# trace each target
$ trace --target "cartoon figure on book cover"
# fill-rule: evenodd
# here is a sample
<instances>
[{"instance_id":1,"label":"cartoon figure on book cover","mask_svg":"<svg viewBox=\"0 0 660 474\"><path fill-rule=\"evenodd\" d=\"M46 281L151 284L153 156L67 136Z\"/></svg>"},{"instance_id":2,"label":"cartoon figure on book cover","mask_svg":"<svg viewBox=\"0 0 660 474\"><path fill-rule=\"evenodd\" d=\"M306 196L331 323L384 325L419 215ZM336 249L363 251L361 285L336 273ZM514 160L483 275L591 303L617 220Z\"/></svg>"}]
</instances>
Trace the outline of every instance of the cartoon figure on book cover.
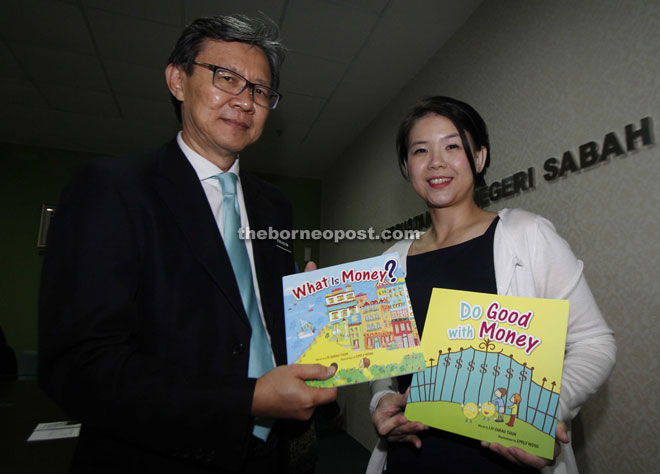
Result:
<instances>
[{"instance_id":1,"label":"cartoon figure on book cover","mask_svg":"<svg viewBox=\"0 0 660 474\"><path fill-rule=\"evenodd\" d=\"M466 422L472 423L472 420L476 418L479 412L479 410L476 404L472 402L463 405L463 412L466 418Z\"/></svg>"},{"instance_id":2,"label":"cartoon figure on book cover","mask_svg":"<svg viewBox=\"0 0 660 474\"><path fill-rule=\"evenodd\" d=\"M415 372L425 368L416 325L404 278L398 262L398 255L390 254L309 272L283 277L287 342L287 355L289 363L319 363L338 366L335 376L329 380L308 382L315 386L339 386Z\"/></svg>"},{"instance_id":3,"label":"cartoon figure on book cover","mask_svg":"<svg viewBox=\"0 0 660 474\"><path fill-rule=\"evenodd\" d=\"M500 422L504 421L502 416L505 411L505 403L503 399L507 392L505 388L498 388L495 392L495 398L492 402L497 408L497 416L495 420L496 422Z\"/></svg>"},{"instance_id":4,"label":"cartoon figure on book cover","mask_svg":"<svg viewBox=\"0 0 660 474\"><path fill-rule=\"evenodd\" d=\"M512 402L512 406L507 407L511 409L511 414L509 422L508 421L507 426L513 427L516 416L518 413L518 409L521 402L521 398L520 394L517 393L512 396L510 400Z\"/></svg>"},{"instance_id":5,"label":"cartoon figure on book cover","mask_svg":"<svg viewBox=\"0 0 660 474\"><path fill-rule=\"evenodd\" d=\"M533 454L551 459L553 455L568 314L568 301L506 296L435 288L432 294L424 329L422 348L426 362L426 368L413 376L405 413L407 420L421 422L429 426L489 442L496 442L506 446L517 446ZM508 420L503 416L510 413Z\"/></svg>"},{"instance_id":6,"label":"cartoon figure on book cover","mask_svg":"<svg viewBox=\"0 0 660 474\"><path fill-rule=\"evenodd\" d=\"M481 407L480 405L480 410L483 416L483 421L488 421L494 416L496 411L495 406L492 402L485 402Z\"/></svg>"}]
</instances>

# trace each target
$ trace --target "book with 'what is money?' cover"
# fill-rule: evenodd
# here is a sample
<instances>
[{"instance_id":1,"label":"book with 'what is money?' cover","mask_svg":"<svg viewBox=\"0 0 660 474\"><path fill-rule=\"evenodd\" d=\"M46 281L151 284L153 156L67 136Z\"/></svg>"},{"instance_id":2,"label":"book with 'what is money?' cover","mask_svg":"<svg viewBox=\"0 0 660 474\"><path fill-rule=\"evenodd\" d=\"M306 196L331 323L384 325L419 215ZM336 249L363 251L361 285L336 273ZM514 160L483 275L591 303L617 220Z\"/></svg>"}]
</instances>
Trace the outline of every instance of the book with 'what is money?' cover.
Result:
<instances>
[{"instance_id":1,"label":"book with 'what is money?' cover","mask_svg":"<svg viewBox=\"0 0 660 474\"><path fill-rule=\"evenodd\" d=\"M306 381L310 385L320 387L331 387L358 383L415 372L424 369L424 359L407 289L397 254L393 253L317 270L283 277L283 286L288 363L322 364L327 366L336 365L336 372L332 378L322 381Z\"/></svg>"},{"instance_id":2,"label":"book with 'what is money?' cover","mask_svg":"<svg viewBox=\"0 0 660 474\"><path fill-rule=\"evenodd\" d=\"M435 288L432 293L425 323L422 344L426 368L413 376L405 415L409 420L421 422L432 427L489 442L496 442L506 447L517 446L535 455L549 459L553 459L569 307L568 301L506 296Z\"/></svg>"}]
</instances>

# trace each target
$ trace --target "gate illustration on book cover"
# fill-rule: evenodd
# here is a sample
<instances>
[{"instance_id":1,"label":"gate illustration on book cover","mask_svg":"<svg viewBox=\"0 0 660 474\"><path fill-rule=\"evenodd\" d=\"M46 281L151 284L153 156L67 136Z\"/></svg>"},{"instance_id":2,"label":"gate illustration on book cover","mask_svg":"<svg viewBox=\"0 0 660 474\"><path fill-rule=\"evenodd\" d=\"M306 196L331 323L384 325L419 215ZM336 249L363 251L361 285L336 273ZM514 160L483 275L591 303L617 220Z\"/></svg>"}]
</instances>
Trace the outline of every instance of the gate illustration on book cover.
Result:
<instances>
[{"instance_id":1,"label":"gate illustration on book cover","mask_svg":"<svg viewBox=\"0 0 660 474\"><path fill-rule=\"evenodd\" d=\"M500 397L496 397L496 390L500 389L501 395L518 394L522 397L518 409L517 420L526 422L541 431L552 436L556 427L559 396L555 391L556 381L549 381L543 376L541 386L533 381L534 367L529 367L516 361L512 354L507 355L503 354L503 349L496 353L487 351L495 349L496 345L487 340L480 345L485 351L468 348L452 353L450 347L445 354L439 349L437 359L429 359L426 369L414 375L408 402L446 401L458 404L462 407L473 402L479 408L484 419L492 418L497 415L497 407L493 401Z\"/></svg>"},{"instance_id":2,"label":"gate illustration on book cover","mask_svg":"<svg viewBox=\"0 0 660 474\"><path fill-rule=\"evenodd\" d=\"M542 457L552 458L558 413L568 308L566 301L511 297L459 291L434 289L422 340L426 368L413 376L405 416L411 420L466 436L507 446L517 446ZM462 321L464 325L456 327L456 320Z\"/></svg>"}]
</instances>

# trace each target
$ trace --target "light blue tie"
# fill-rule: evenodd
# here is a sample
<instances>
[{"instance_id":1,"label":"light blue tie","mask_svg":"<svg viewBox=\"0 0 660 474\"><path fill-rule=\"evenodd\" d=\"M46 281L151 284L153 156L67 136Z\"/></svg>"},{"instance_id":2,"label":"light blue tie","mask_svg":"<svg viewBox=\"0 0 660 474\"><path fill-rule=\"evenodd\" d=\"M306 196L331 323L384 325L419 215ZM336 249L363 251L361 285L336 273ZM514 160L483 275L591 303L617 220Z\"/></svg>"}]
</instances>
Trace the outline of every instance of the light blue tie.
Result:
<instances>
[{"instance_id":1,"label":"light blue tie","mask_svg":"<svg viewBox=\"0 0 660 474\"><path fill-rule=\"evenodd\" d=\"M250 353L248 375L250 377L257 378L274 368L271 349L258 307L255 290L253 283L251 267L245 242L239 238L240 212L236 189L237 175L230 172L216 174L214 177L218 179L222 188L223 198L222 202L224 242L240 292L243 305L248 316L252 330L250 342ZM272 420L257 418L253 431L254 435L265 441L270 431Z\"/></svg>"}]
</instances>

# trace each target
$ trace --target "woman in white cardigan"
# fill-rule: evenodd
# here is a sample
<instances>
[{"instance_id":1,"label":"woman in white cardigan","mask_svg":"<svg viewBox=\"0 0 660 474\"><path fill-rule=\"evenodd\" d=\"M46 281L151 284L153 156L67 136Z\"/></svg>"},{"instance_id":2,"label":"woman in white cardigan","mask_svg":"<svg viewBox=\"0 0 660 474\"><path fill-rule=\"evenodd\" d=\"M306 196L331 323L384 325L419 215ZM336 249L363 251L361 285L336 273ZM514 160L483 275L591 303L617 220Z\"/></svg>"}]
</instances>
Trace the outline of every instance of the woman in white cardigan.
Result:
<instances>
[{"instance_id":1,"label":"woman in white cardigan","mask_svg":"<svg viewBox=\"0 0 660 474\"><path fill-rule=\"evenodd\" d=\"M422 331L431 288L435 286L508 295L570 300L570 311L558 416L561 421L557 426L555 460L548 460L534 456L517 447L506 448L496 443L481 443L410 422L403 416L408 391L399 392L395 378L372 383L371 413L374 425L381 439L372 455L367 473L381 472L387 463L387 474L404 471L437 472L533 472L576 473L577 469L570 442L570 422L577 414L582 403L599 388L609 375L614 364L616 348L612 332L605 323L583 275L583 266L549 221L537 215L517 209L505 209L496 214L479 208L474 199L475 184L485 184L484 173L490 161L487 129L480 115L468 104L446 97L431 97L416 104L402 123L397 138L397 152L402 171L429 209L432 225L418 240L397 242L389 251L398 251L406 276L418 325ZM401 379L405 386L410 380Z\"/></svg>"}]
</instances>

